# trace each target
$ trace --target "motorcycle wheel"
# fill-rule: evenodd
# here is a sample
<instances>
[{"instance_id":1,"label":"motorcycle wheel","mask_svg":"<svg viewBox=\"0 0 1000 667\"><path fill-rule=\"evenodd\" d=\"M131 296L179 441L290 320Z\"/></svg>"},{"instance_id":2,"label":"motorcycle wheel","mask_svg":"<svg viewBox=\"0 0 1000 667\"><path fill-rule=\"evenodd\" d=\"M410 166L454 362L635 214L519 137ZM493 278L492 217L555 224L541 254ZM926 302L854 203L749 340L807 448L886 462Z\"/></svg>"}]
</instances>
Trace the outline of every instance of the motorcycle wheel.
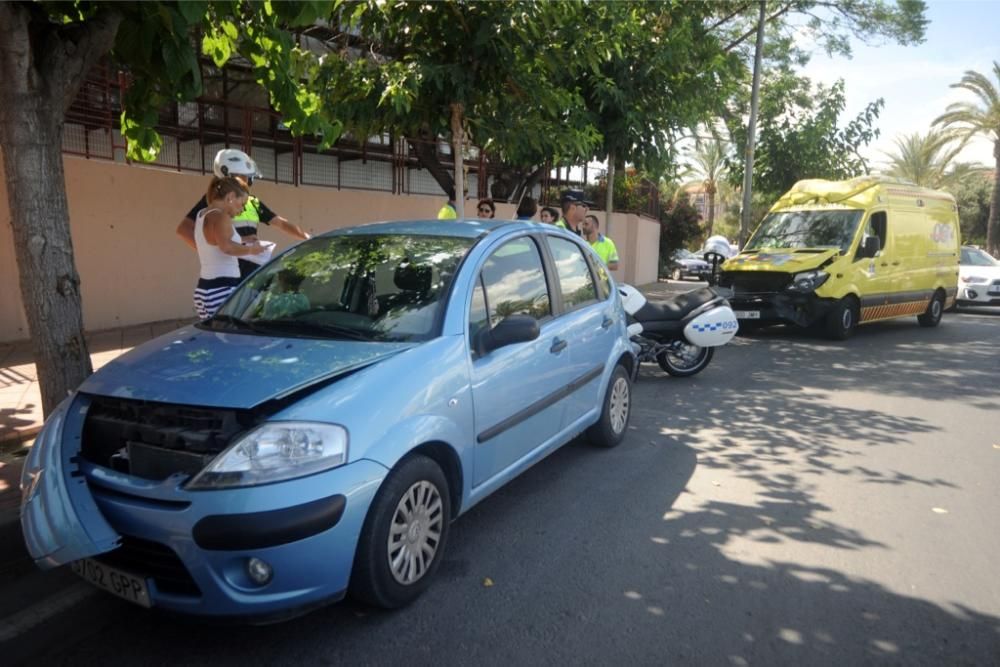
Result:
<instances>
[{"instance_id":1,"label":"motorcycle wheel","mask_svg":"<svg viewBox=\"0 0 1000 667\"><path fill-rule=\"evenodd\" d=\"M714 347L702 347L682 342L675 351L662 351L657 357L657 362L662 370L672 376L679 377L689 377L701 372L710 362L714 353Z\"/></svg>"}]
</instances>

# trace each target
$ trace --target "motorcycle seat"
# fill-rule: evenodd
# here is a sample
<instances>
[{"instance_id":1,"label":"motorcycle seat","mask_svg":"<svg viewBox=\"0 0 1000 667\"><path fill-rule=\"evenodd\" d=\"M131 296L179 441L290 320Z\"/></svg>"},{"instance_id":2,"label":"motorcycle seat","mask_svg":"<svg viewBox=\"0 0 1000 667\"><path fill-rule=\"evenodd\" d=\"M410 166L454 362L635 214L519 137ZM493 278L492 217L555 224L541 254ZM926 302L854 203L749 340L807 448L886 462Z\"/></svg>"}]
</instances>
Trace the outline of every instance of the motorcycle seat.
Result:
<instances>
[{"instance_id":1,"label":"motorcycle seat","mask_svg":"<svg viewBox=\"0 0 1000 667\"><path fill-rule=\"evenodd\" d=\"M652 322L679 322L696 310L711 302L723 299L713 288L707 287L679 294L660 302L648 301L632 316L641 323Z\"/></svg>"}]
</instances>

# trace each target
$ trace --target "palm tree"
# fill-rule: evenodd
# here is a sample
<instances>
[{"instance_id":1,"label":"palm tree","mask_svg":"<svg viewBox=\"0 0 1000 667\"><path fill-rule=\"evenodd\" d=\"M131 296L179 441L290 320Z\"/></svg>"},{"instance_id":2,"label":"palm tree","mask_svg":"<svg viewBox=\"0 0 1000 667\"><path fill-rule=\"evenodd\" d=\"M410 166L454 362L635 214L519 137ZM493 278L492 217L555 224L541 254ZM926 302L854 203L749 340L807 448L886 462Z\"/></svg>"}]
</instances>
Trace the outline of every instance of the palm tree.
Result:
<instances>
[{"instance_id":1,"label":"palm tree","mask_svg":"<svg viewBox=\"0 0 1000 667\"><path fill-rule=\"evenodd\" d=\"M959 83L951 84L951 88L960 88L971 92L978 98L977 102L957 102L948 106L945 113L935 119L934 123L954 129L968 138L978 135L983 135L993 140L993 153L995 161L994 180L987 231L987 249L994 255L1000 254L1000 94L996 85L984 75L972 70L967 70ZM1000 63L993 61L993 73L1000 82Z\"/></svg>"},{"instance_id":2,"label":"palm tree","mask_svg":"<svg viewBox=\"0 0 1000 667\"><path fill-rule=\"evenodd\" d=\"M900 136L894 139L898 151L884 153L890 162L886 174L897 177L927 188L952 190L970 174L980 170L979 164L955 162L955 159L965 147L969 139L967 135L947 130L931 129L927 134L915 133Z\"/></svg>"},{"instance_id":3,"label":"palm tree","mask_svg":"<svg viewBox=\"0 0 1000 667\"><path fill-rule=\"evenodd\" d=\"M716 136L709 140L697 139L693 150L688 152L689 164L690 171L699 177L708 200L707 205L706 238L712 235L715 218L715 200L719 185L726 168L726 162L728 155L728 146Z\"/></svg>"}]
</instances>

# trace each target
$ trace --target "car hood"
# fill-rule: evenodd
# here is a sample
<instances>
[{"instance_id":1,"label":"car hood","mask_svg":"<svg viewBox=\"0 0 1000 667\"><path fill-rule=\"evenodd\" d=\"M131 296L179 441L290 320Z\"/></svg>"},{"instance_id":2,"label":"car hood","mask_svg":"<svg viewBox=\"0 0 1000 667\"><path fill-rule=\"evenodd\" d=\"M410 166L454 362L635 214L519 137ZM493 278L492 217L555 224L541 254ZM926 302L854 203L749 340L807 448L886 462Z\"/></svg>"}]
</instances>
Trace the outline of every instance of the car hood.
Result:
<instances>
[{"instance_id":1,"label":"car hood","mask_svg":"<svg viewBox=\"0 0 1000 667\"><path fill-rule=\"evenodd\" d=\"M793 273L811 270L822 266L825 262L839 253L838 248L826 249L774 250L748 251L727 260L723 266L723 270L746 271L775 271Z\"/></svg>"},{"instance_id":2,"label":"car hood","mask_svg":"<svg viewBox=\"0 0 1000 667\"><path fill-rule=\"evenodd\" d=\"M976 277L983 278L990 280L1000 279L1000 266L985 266L959 265L959 275L962 277Z\"/></svg>"},{"instance_id":3,"label":"car hood","mask_svg":"<svg viewBox=\"0 0 1000 667\"><path fill-rule=\"evenodd\" d=\"M161 402L235 408L250 408L272 398L277 398L313 384L368 365L412 347L414 343L386 343L275 337L203 330L189 326L157 338L114 359L80 385L80 391L90 394Z\"/></svg>"},{"instance_id":4,"label":"car hood","mask_svg":"<svg viewBox=\"0 0 1000 667\"><path fill-rule=\"evenodd\" d=\"M686 267L693 268L707 268L709 264L705 261L700 259L692 258L683 258L675 261Z\"/></svg>"}]
</instances>

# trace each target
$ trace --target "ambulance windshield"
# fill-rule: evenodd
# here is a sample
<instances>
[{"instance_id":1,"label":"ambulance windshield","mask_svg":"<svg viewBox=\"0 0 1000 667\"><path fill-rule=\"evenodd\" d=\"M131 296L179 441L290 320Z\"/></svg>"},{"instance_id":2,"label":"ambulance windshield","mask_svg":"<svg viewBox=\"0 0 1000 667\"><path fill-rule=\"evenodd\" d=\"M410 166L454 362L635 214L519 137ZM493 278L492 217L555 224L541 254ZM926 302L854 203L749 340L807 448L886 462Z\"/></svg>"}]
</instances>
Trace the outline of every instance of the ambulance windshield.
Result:
<instances>
[{"instance_id":1,"label":"ambulance windshield","mask_svg":"<svg viewBox=\"0 0 1000 667\"><path fill-rule=\"evenodd\" d=\"M839 210L810 210L777 212L769 214L763 221L746 246L743 251L771 248L791 249L818 248L838 248L842 255L849 250L863 212L859 210L837 209Z\"/></svg>"}]
</instances>

